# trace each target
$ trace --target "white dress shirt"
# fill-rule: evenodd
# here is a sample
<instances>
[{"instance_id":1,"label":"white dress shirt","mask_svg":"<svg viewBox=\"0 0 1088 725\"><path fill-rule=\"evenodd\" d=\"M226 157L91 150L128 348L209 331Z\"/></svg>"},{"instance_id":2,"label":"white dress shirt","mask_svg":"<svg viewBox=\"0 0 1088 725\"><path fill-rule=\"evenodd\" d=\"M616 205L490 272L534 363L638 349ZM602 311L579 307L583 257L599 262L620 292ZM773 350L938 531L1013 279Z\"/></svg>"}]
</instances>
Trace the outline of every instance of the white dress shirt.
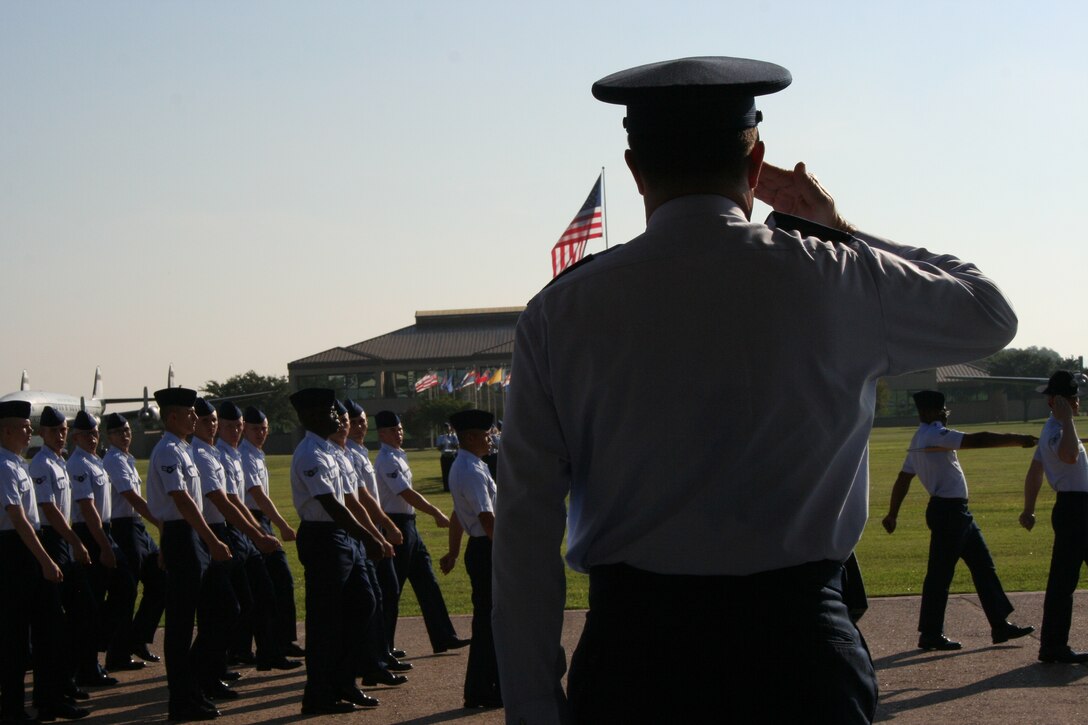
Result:
<instances>
[{"instance_id":1,"label":"white dress shirt","mask_svg":"<svg viewBox=\"0 0 1088 725\"><path fill-rule=\"evenodd\" d=\"M964 433L946 427L939 421L921 424L913 436L901 470L907 473L917 475L923 486L931 496L953 499L968 499L967 483L955 450L926 452L924 448L937 446L954 449L961 448Z\"/></svg>"}]
</instances>

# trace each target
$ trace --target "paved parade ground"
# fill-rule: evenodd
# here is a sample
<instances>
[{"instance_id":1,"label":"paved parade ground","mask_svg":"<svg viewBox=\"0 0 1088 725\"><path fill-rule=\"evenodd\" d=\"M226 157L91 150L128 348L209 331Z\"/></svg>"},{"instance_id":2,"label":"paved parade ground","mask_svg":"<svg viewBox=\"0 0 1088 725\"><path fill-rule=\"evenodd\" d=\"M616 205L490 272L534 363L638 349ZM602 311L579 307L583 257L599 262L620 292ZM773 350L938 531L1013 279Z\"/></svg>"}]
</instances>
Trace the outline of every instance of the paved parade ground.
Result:
<instances>
[{"instance_id":1,"label":"paved parade ground","mask_svg":"<svg viewBox=\"0 0 1088 725\"><path fill-rule=\"evenodd\" d=\"M919 597L875 598L861 624L877 668L881 694L877 721L904 724L982 723L1055 724L1083 722L1088 713L1088 666L1045 664L1037 662L1038 631L1029 637L994 646L976 595L951 595L945 632L965 645L958 652L924 652L916 649ZM401 617L398 626L398 645L404 648L415 666L408 684L399 688L364 688L382 702L377 709L308 721L426 724L441 723L502 723L502 711L465 711L460 703L467 649L432 656L420 617ZM247 723L288 723L300 720L300 702L304 678L301 670L286 673L245 670L237 688L242 698L222 705L224 725ZM137 673L120 673L121 686L94 692L92 716L83 722L132 723L165 722L165 672L160 663ZM1020 624L1040 625L1043 593L1012 593L1010 597L1018 610L1009 618ZM1088 649L1088 592L1077 592L1071 644L1076 649ZM567 611L564 637L569 655L581 630L585 612ZM700 660L726 656L730 653L698 651L698 643L684 643L683 663L697 667ZM682 670L662 678L660 695L676 694L684 679ZM469 616L453 617L459 633L469 632ZM783 672L789 672L788 656L784 660Z\"/></svg>"}]
</instances>

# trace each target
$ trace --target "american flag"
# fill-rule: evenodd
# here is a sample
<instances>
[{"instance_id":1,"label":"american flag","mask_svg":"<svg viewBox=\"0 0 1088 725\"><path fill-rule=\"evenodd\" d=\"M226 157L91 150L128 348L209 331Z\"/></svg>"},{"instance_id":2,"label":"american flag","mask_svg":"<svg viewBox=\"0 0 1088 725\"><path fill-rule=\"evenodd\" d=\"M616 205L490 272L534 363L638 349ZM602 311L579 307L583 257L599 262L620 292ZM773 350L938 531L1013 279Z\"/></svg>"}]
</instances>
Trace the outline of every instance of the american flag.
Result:
<instances>
[{"instance_id":1,"label":"american flag","mask_svg":"<svg viewBox=\"0 0 1088 725\"><path fill-rule=\"evenodd\" d=\"M553 278L583 257L588 240L603 236L602 173L597 180L583 205L552 250Z\"/></svg>"},{"instance_id":2,"label":"american flag","mask_svg":"<svg viewBox=\"0 0 1088 725\"><path fill-rule=\"evenodd\" d=\"M438 386L439 382L437 375L432 372L420 378L415 384L415 393L421 393L430 388Z\"/></svg>"}]
</instances>

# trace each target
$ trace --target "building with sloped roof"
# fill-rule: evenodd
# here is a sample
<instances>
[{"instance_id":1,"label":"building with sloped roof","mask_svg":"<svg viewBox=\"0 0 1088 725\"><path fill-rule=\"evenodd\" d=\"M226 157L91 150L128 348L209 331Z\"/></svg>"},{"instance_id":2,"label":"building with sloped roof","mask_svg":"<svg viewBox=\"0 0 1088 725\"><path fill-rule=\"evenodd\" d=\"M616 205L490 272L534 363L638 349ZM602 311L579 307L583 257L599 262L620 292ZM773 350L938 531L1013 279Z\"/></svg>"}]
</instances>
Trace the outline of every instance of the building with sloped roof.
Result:
<instances>
[{"instance_id":1,"label":"building with sloped roof","mask_svg":"<svg viewBox=\"0 0 1088 725\"><path fill-rule=\"evenodd\" d=\"M419 311L415 312L415 324L351 345L335 347L288 363L288 375L293 388L326 387L336 390L337 398L353 398L371 412L382 409L402 413L423 399L439 395L456 396L502 416L503 399L512 357L515 326L524 306L470 309Z\"/></svg>"}]
</instances>

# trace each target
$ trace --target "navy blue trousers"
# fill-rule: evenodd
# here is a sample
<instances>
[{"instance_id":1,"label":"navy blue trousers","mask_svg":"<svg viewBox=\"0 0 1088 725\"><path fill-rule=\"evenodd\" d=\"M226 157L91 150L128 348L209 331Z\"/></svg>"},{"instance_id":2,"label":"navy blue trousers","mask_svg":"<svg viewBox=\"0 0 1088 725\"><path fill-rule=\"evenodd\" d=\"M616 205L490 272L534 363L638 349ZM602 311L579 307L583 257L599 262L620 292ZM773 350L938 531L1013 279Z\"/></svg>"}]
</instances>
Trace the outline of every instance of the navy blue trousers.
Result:
<instances>
[{"instance_id":1,"label":"navy blue trousers","mask_svg":"<svg viewBox=\"0 0 1088 725\"><path fill-rule=\"evenodd\" d=\"M444 647L457 636L451 621L439 586L433 571L430 555L416 528L415 515L387 514L403 534L403 542L395 547L394 567L397 577L399 588L402 592L406 582L410 583L419 603L432 648L438 650ZM391 647L395 641L396 616L399 605L399 595L392 616L392 625L387 636Z\"/></svg>"},{"instance_id":2,"label":"navy blue trousers","mask_svg":"<svg viewBox=\"0 0 1088 725\"><path fill-rule=\"evenodd\" d=\"M143 587L142 596L134 614L130 610L131 626L131 649L153 642L155 632L165 608L166 585L166 572L158 565L159 549L147 531L141 517L117 517L111 521L112 537L124 554L134 581L141 583Z\"/></svg>"},{"instance_id":3,"label":"navy blue trousers","mask_svg":"<svg viewBox=\"0 0 1088 725\"><path fill-rule=\"evenodd\" d=\"M199 607L201 619L208 622L213 613L206 609L210 598L201 596L203 583L210 564L210 558L206 548L190 525L182 520L164 522L161 546L168 572L165 614L164 650L170 709L187 708L202 698L197 672L207 672L215 664L200 660L207 656L209 648L205 647L199 649L194 646L193 635Z\"/></svg>"},{"instance_id":4,"label":"navy blue trousers","mask_svg":"<svg viewBox=\"0 0 1088 725\"><path fill-rule=\"evenodd\" d=\"M96 651L105 651L107 660L125 660L131 655L133 641L132 632L132 614L136 597L136 582L128 559L112 537L112 528L110 522L104 522L102 526L116 559L116 568L108 569L99 562L100 548L86 524L81 522L73 524L73 529L83 543L91 558L91 565L87 573L87 577L94 603L94 629L97 640Z\"/></svg>"},{"instance_id":5,"label":"navy blue trousers","mask_svg":"<svg viewBox=\"0 0 1088 725\"><path fill-rule=\"evenodd\" d=\"M957 563L961 558L969 569L982 607L991 627L1001 626L1014 608L1006 595L998 578L993 560L980 530L968 508L966 499L951 499L931 497L926 512L926 521L931 533L927 573L924 580L918 629L924 635L942 635L949 589Z\"/></svg>"},{"instance_id":6,"label":"navy blue trousers","mask_svg":"<svg viewBox=\"0 0 1088 725\"><path fill-rule=\"evenodd\" d=\"M484 536L469 538L465 554L465 565L471 582L473 611L471 640L464 686L464 697L466 701L492 701L501 700L498 669L491 623L492 601L492 541Z\"/></svg>"},{"instance_id":7,"label":"navy blue trousers","mask_svg":"<svg viewBox=\"0 0 1088 725\"><path fill-rule=\"evenodd\" d=\"M622 564L593 567L590 572L590 607L581 639L572 659L568 680L568 700L576 723L657 723L664 722L870 724L875 714L877 684L869 652L842 599L842 563L824 561L747 576L692 576L653 574ZM668 664L675 660L677 643L687 643L700 649L693 657L701 663L678 678ZM667 697L643 697L660 690L663 678L675 683Z\"/></svg>"},{"instance_id":8,"label":"navy blue trousers","mask_svg":"<svg viewBox=\"0 0 1088 725\"><path fill-rule=\"evenodd\" d=\"M1082 564L1088 561L1088 493L1078 492L1058 492L1051 516L1054 538L1051 562L1044 602L1044 608L1040 639L1041 649L1060 649L1067 646L1072 617L1073 597L1079 578Z\"/></svg>"},{"instance_id":9,"label":"navy blue trousers","mask_svg":"<svg viewBox=\"0 0 1088 725\"><path fill-rule=\"evenodd\" d=\"M291 643L297 641L297 616L294 597L294 578L289 566L285 552L282 549L271 554L262 554L267 572L271 579L275 595L274 610L272 614L272 629L271 636L281 650ZM250 510L266 534L274 535L270 521L262 511Z\"/></svg>"}]
</instances>

